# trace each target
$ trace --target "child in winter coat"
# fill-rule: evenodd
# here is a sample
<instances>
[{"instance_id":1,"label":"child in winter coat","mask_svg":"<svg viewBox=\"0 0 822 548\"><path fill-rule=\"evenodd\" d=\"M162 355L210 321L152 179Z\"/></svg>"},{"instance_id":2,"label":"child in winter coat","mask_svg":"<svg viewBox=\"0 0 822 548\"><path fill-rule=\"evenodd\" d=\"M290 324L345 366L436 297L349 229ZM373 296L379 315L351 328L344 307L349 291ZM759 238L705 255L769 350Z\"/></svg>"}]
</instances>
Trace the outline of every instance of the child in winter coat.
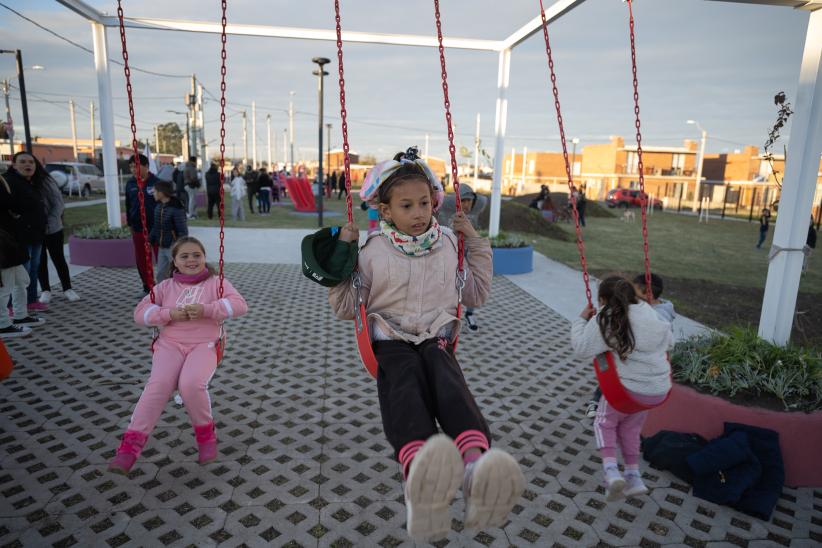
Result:
<instances>
[{"instance_id":1,"label":"child in winter coat","mask_svg":"<svg viewBox=\"0 0 822 548\"><path fill-rule=\"evenodd\" d=\"M232 212L234 221L240 220L245 222L245 217L244 204L243 200L247 194L247 184L245 178L240 175L239 170L235 167L232 171L232 176L230 192L232 200Z\"/></svg>"},{"instance_id":2,"label":"child in winter coat","mask_svg":"<svg viewBox=\"0 0 822 548\"><path fill-rule=\"evenodd\" d=\"M179 390L193 426L198 447L200 464L211 462L217 458L217 442L207 385L218 366L217 345L223 321L241 316L247 312L247 303L227 279L223 281L224 295L219 297L219 277L207 263L202 243L191 237L182 237L172 247L173 275L154 287L155 303L147 296L139 303L134 313L134 321L141 325L161 328L154 347L153 362L150 377L137 404L116 455L109 465L109 470L120 473L129 473L173 392Z\"/></svg>"},{"instance_id":3,"label":"child in winter coat","mask_svg":"<svg viewBox=\"0 0 822 548\"><path fill-rule=\"evenodd\" d=\"M180 238L188 235L186 212L184 206L176 197L172 183L164 181L157 181L154 187L156 205L154 211L154 220L149 237L150 244L158 246L156 276L158 283L170 276L170 268L172 261L171 249L174 243Z\"/></svg>"},{"instance_id":4,"label":"child in winter coat","mask_svg":"<svg viewBox=\"0 0 822 548\"><path fill-rule=\"evenodd\" d=\"M459 332L457 274L457 232L464 234L467 253L462 301L465 306L479 306L489 297L491 277L491 250L488 240L479 236L463 213L454 217L453 231L439 225L433 213L443 196L441 183L413 148L375 166L367 177L360 196L380 209L380 228L370 235L358 255L361 296L365 305L378 367L377 386L384 431L403 469L408 533L416 540L444 539L450 529L449 506L462 482L466 503L465 528L500 527L524 489L524 479L516 461L505 451L489 448L491 433L468 387L454 353L454 342ZM330 289L329 301L339 319L352 319L359 299L349 279ZM353 222L342 229L341 241L357 242L360 233ZM437 423L446 435L438 434Z\"/></svg>"},{"instance_id":5,"label":"child in winter coat","mask_svg":"<svg viewBox=\"0 0 822 548\"><path fill-rule=\"evenodd\" d=\"M662 403L671 389L670 368L666 353L672 339L671 325L661 319L650 305L637 297L634 285L626 279L618 276L611 276L600 282L598 298L601 307L598 313L593 306L588 305L571 325L571 343L575 354L586 361L610 350L618 359L617 368L620 380L633 399L650 406ZM636 496L648 493L639 472L640 432L647 416L647 411L630 414L621 413L610 406L605 398L600 397L594 428L597 446L601 454L607 491L607 500L612 501L624 496ZM617 463L616 453L618 446L621 451L625 467L625 478L620 473Z\"/></svg>"}]
</instances>

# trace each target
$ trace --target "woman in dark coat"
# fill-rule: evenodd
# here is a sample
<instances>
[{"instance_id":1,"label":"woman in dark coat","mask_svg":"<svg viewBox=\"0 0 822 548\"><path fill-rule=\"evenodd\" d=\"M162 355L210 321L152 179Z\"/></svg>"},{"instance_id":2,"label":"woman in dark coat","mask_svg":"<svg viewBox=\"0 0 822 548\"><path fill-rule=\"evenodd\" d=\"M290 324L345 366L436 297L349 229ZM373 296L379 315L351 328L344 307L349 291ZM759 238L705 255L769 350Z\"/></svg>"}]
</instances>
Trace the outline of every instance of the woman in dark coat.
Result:
<instances>
[{"instance_id":1,"label":"woman in dark coat","mask_svg":"<svg viewBox=\"0 0 822 548\"><path fill-rule=\"evenodd\" d=\"M25 265L30 281L27 291L27 303L30 310L45 310L47 306L37 301L38 273L41 255L41 250L45 237L47 221L46 208L43 195L43 186L50 177L41 164L28 152L18 152L13 156L12 165L6 172L4 176L11 189L12 204L9 210L14 220L12 232L24 247L29 258Z\"/></svg>"}]
</instances>

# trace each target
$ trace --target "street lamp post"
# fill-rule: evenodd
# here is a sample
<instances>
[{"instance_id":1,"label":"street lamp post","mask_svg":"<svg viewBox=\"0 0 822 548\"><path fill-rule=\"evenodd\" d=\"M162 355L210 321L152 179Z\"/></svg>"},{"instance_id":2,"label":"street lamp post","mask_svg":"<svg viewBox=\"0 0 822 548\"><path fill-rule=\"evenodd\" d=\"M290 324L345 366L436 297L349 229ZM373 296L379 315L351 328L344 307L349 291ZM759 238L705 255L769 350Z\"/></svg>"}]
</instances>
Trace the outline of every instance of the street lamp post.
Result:
<instances>
[{"instance_id":1,"label":"street lamp post","mask_svg":"<svg viewBox=\"0 0 822 548\"><path fill-rule=\"evenodd\" d=\"M323 227L323 203L324 189L322 152L323 150L323 92L324 76L329 74L322 69L324 65L330 63L330 59L322 57L316 57L311 60L318 65L318 69L311 73L318 76L318 135L319 139L318 154L318 172L317 176L319 188L318 215L318 226Z\"/></svg>"},{"instance_id":2,"label":"street lamp post","mask_svg":"<svg viewBox=\"0 0 822 548\"><path fill-rule=\"evenodd\" d=\"M166 110L166 112L179 115L182 115L186 117L186 148L185 155L186 155L185 162L193 155L191 151L190 129L189 122L189 113L180 111L172 110Z\"/></svg>"},{"instance_id":3,"label":"street lamp post","mask_svg":"<svg viewBox=\"0 0 822 548\"><path fill-rule=\"evenodd\" d=\"M696 185L694 197L694 201L692 205L692 211L697 212L699 202L701 205L701 188L702 184L701 181L703 168L705 148L707 137L707 133L697 121L693 120L687 120L687 124L695 125L701 132L701 142L699 156L697 162Z\"/></svg>"},{"instance_id":4,"label":"street lamp post","mask_svg":"<svg viewBox=\"0 0 822 548\"><path fill-rule=\"evenodd\" d=\"M293 174L294 170L294 138L293 115L293 97L296 93L293 91L289 91L289 127L288 131L289 135L290 150L289 161L290 169Z\"/></svg>"},{"instance_id":5,"label":"street lamp post","mask_svg":"<svg viewBox=\"0 0 822 548\"><path fill-rule=\"evenodd\" d=\"M325 124L327 131L327 137L326 148L327 152L326 159L326 168L329 173L331 171L330 152L331 135L332 123L327 123ZM330 198L330 193L329 196Z\"/></svg>"},{"instance_id":6,"label":"street lamp post","mask_svg":"<svg viewBox=\"0 0 822 548\"><path fill-rule=\"evenodd\" d=\"M16 58L17 71L18 77L18 85L20 93L25 136L26 150L28 153L32 153L32 148L30 127L27 103L27 98L24 73L21 50L17 49L18 50L0 50L0 53L14 54Z\"/></svg>"}]
</instances>

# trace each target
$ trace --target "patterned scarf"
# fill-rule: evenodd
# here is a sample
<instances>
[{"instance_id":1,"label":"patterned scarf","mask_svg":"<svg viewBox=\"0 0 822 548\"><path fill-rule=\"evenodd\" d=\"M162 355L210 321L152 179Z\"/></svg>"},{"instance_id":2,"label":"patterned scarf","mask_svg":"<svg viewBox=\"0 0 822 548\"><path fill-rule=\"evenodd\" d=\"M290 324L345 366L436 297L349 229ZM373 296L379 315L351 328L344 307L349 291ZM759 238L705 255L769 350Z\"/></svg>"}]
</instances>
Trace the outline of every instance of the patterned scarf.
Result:
<instances>
[{"instance_id":1,"label":"patterned scarf","mask_svg":"<svg viewBox=\"0 0 822 548\"><path fill-rule=\"evenodd\" d=\"M380 226L381 232L392 244L398 250L409 256L417 257L426 255L438 247L442 232L436 218L432 217L431 226L427 231L418 236L411 236L400 231L392 224L384 220L380 220Z\"/></svg>"}]
</instances>

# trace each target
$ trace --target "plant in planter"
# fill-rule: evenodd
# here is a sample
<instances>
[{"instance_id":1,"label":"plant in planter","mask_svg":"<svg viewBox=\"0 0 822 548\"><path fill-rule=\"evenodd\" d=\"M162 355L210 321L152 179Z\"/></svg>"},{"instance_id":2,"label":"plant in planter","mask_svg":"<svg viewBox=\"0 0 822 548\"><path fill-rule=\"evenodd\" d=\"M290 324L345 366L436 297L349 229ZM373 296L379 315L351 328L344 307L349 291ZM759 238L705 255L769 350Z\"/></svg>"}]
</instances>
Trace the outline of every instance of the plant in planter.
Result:
<instances>
[{"instance_id":1,"label":"plant in planter","mask_svg":"<svg viewBox=\"0 0 822 548\"><path fill-rule=\"evenodd\" d=\"M741 423L777 431L785 472L785 484L791 486L822 486L822 470L818 465L818 455L822 450L822 354L817 350L793 346L779 347L759 338L753 328L732 328L726 334L716 333L679 342L671 352L674 386L668 401L650 412L642 432L647 437L661 430L696 433L710 440L722 433L726 422Z\"/></svg>"},{"instance_id":2,"label":"plant in planter","mask_svg":"<svg viewBox=\"0 0 822 548\"><path fill-rule=\"evenodd\" d=\"M527 273L533 271L533 247L521 238L501 232L490 239L493 255L493 273L502 275Z\"/></svg>"},{"instance_id":3,"label":"plant in planter","mask_svg":"<svg viewBox=\"0 0 822 548\"><path fill-rule=\"evenodd\" d=\"M674 379L700 390L740 403L770 408L781 408L787 411L799 410L809 412L822 410L822 352L795 346L780 347L760 339L753 328L732 328L728 334L713 334L682 341L675 346L671 356Z\"/></svg>"},{"instance_id":4,"label":"plant in planter","mask_svg":"<svg viewBox=\"0 0 822 548\"><path fill-rule=\"evenodd\" d=\"M69 238L69 262L74 265L85 266L130 267L135 265L134 249L131 237L131 232L127 227L113 228L104 223L100 225L91 225L78 228Z\"/></svg>"}]
</instances>

